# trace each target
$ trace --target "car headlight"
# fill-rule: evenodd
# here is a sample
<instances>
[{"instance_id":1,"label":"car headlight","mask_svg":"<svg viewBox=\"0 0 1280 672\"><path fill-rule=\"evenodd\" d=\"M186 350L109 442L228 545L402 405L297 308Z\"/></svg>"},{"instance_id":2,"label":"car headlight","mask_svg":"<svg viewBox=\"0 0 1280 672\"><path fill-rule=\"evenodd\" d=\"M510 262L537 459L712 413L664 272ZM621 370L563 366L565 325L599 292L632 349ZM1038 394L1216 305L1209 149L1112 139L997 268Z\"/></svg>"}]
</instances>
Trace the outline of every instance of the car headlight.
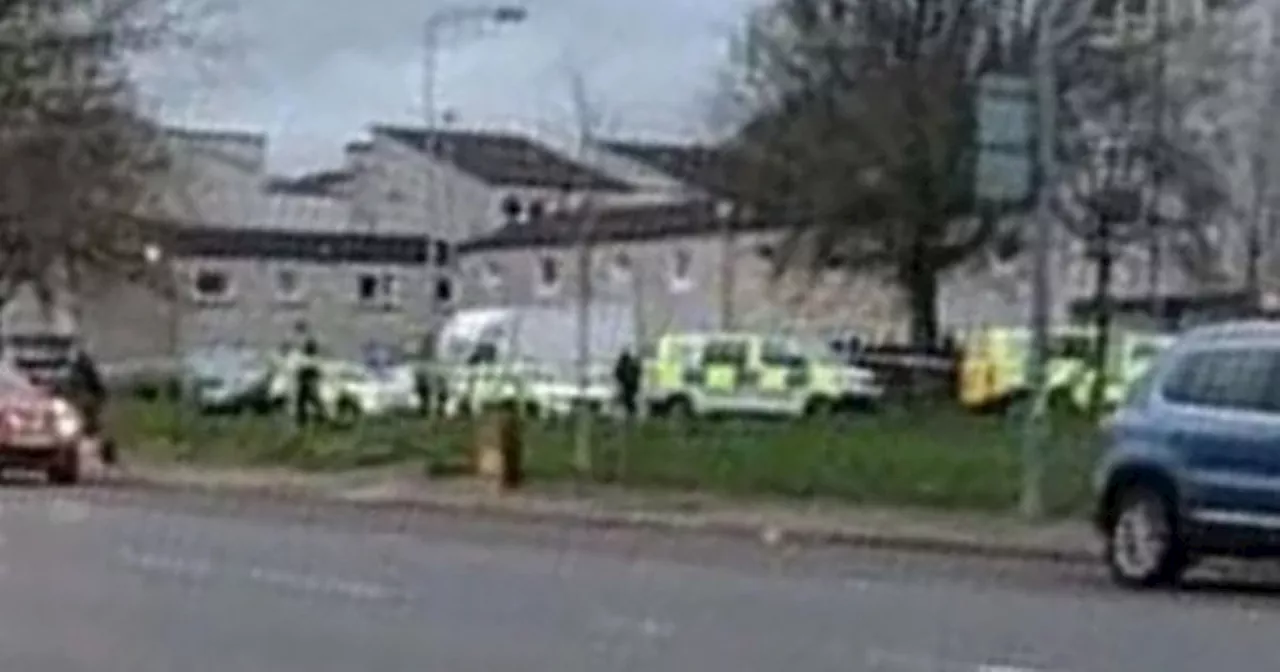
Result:
<instances>
[{"instance_id":1,"label":"car headlight","mask_svg":"<svg viewBox=\"0 0 1280 672\"><path fill-rule=\"evenodd\" d=\"M79 412L70 404L64 400L58 399L53 402L51 409L51 418L53 431L59 438L68 439L78 436L84 428L84 424Z\"/></svg>"}]
</instances>

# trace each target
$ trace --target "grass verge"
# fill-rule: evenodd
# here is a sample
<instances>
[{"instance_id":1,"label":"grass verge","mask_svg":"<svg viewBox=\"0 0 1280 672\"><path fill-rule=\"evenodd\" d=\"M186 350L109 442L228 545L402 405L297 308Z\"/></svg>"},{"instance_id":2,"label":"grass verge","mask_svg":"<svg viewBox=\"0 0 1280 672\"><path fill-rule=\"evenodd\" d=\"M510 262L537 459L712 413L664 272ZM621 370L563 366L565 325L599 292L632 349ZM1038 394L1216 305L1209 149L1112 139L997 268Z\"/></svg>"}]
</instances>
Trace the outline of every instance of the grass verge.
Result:
<instances>
[{"instance_id":1,"label":"grass verge","mask_svg":"<svg viewBox=\"0 0 1280 672\"><path fill-rule=\"evenodd\" d=\"M683 422L650 421L630 425L603 420L593 421L591 437L595 478L632 487L706 492L743 497L821 498L857 503L995 511L1013 509L1019 496L1021 465L1018 425L999 418L973 417L950 409L925 412L918 409L820 422L721 421ZM351 429L320 428L298 432L287 417L207 417L166 404L122 401L110 411L110 428L132 459L228 467L285 467L316 472L394 465L465 465L475 431L475 421L404 418L371 420ZM1097 444L1087 425L1060 418L1054 424L1046 460L1046 501L1053 514L1085 511L1089 501L1088 480ZM559 481L573 479L573 423L528 421L523 431L528 477L536 481Z\"/></svg>"}]
</instances>

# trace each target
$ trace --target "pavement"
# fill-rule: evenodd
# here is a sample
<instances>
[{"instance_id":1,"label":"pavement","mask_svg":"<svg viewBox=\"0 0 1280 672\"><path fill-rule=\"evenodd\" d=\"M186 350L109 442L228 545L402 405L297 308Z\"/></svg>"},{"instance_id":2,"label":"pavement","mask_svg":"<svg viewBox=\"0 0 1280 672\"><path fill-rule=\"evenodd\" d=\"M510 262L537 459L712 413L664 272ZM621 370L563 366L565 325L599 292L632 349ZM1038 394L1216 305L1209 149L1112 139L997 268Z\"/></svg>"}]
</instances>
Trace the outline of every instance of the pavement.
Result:
<instances>
[{"instance_id":1,"label":"pavement","mask_svg":"<svg viewBox=\"0 0 1280 672\"><path fill-rule=\"evenodd\" d=\"M1180 594L1132 594L1110 588L1095 567L832 546L810 548L721 536L675 535L657 528L592 529L541 522L470 518L423 510L413 513L414 524L384 524L404 512L353 508L343 524L313 523L276 515L261 503L243 500L214 512L180 493L126 487L61 490L13 484L0 489L0 669L30 672L302 671L413 670L556 672L642 671L1037 672L1198 672L1205 668L1271 672L1280 662L1274 639L1280 627L1280 602L1266 585L1199 587Z\"/></svg>"},{"instance_id":2,"label":"pavement","mask_svg":"<svg viewBox=\"0 0 1280 672\"><path fill-rule=\"evenodd\" d=\"M596 527L647 527L679 532L792 541L997 558L1092 564L1100 552L1100 539L1084 520L1075 519L1029 523L1007 516L848 505L834 502L742 501L695 493L654 493L607 487L534 486L500 494L485 483L466 479L427 480L419 474L380 470L333 475L320 475L268 469L249 470L137 466L114 478L133 487L212 494L236 492L238 497L317 499L382 510L443 511L529 521L556 521Z\"/></svg>"}]
</instances>

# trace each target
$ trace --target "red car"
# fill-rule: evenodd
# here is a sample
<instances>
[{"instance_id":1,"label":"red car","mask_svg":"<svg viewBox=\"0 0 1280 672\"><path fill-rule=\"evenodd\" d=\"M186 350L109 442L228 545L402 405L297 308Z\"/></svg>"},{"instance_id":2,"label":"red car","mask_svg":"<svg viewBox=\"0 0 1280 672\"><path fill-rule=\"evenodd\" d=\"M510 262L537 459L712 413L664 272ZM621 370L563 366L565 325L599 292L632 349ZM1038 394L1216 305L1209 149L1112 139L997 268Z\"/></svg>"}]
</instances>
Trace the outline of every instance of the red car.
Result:
<instances>
[{"instance_id":1,"label":"red car","mask_svg":"<svg viewBox=\"0 0 1280 672\"><path fill-rule=\"evenodd\" d=\"M9 364L0 363L0 470L9 469L35 470L44 472L52 484L75 484L81 477L81 447L88 440L82 415L67 401L38 387Z\"/></svg>"}]
</instances>

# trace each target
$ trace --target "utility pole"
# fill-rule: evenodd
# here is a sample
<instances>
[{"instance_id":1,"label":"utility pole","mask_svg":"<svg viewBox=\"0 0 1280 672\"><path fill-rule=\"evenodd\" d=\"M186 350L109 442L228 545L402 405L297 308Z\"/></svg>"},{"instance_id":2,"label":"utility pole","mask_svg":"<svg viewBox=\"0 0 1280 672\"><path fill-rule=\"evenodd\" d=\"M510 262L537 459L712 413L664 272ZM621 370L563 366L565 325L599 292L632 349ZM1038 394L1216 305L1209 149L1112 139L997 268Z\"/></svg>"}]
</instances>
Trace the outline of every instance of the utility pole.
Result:
<instances>
[{"instance_id":1,"label":"utility pole","mask_svg":"<svg viewBox=\"0 0 1280 672\"><path fill-rule=\"evenodd\" d=\"M595 203L588 185L582 185L577 237L577 361L578 403L575 408L574 465L578 478L585 481L591 477L593 465L593 454L591 437L592 425L591 410L586 402L591 380L591 332L593 288L592 240L595 212ZM584 163L595 142L593 119L585 82L581 73L575 70L570 72L571 95L578 124L578 157Z\"/></svg>"},{"instance_id":2,"label":"utility pole","mask_svg":"<svg viewBox=\"0 0 1280 672\"><path fill-rule=\"evenodd\" d=\"M732 331L736 326L735 302L736 284L736 210L732 203L724 201L716 204L715 215L718 220L721 234L720 297L720 330L727 332Z\"/></svg>"},{"instance_id":3,"label":"utility pole","mask_svg":"<svg viewBox=\"0 0 1280 672\"><path fill-rule=\"evenodd\" d=\"M1152 178L1152 190L1155 196L1147 215L1149 232L1148 287L1151 319L1158 326L1163 325L1164 303L1161 281L1164 261L1164 240L1160 206L1163 196L1161 189L1162 179L1161 166L1157 164L1154 168ZM1165 142L1168 128L1167 93L1166 89L1168 50L1168 31L1170 0L1156 0L1155 35L1157 53L1153 107L1155 141Z\"/></svg>"},{"instance_id":4,"label":"utility pole","mask_svg":"<svg viewBox=\"0 0 1280 672\"><path fill-rule=\"evenodd\" d=\"M1047 399L1046 388L1051 296L1052 194L1056 183L1057 89L1054 58L1053 13L1048 6L1039 9L1036 31L1036 52L1034 74L1037 87L1038 130L1037 141L1037 159L1040 177L1031 253L1033 271L1031 293L1031 348L1027 372L1027 381L1031 396L1030 407L1026 415L1022 445L1023 477L1020 500L1022 514L1029 519L1038 519L1043 513L1044 452L1047 441Z\"/></svg>"}]
</instances>

